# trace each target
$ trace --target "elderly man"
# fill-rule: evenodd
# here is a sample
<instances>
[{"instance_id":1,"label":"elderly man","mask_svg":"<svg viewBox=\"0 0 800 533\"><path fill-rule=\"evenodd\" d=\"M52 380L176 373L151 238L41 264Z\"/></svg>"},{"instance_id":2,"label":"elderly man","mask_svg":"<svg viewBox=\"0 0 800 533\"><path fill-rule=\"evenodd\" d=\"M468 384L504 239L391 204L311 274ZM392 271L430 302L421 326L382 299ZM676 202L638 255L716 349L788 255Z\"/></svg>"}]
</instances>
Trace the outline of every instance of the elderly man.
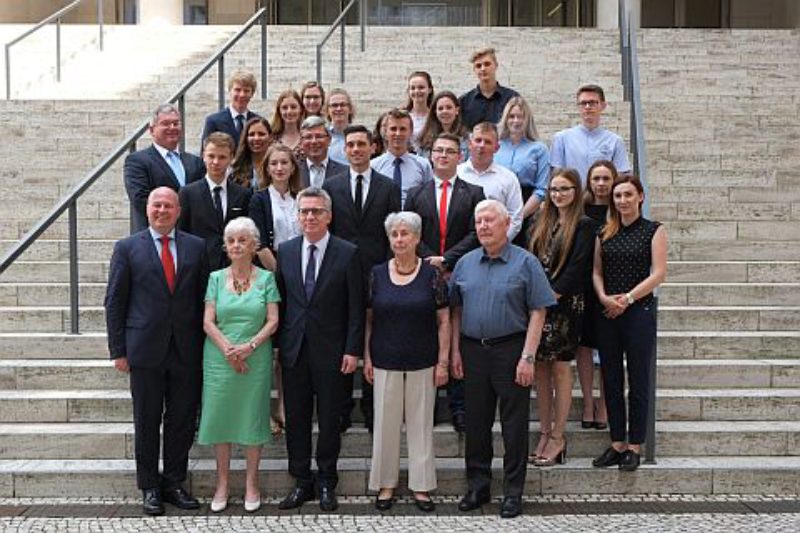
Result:
<instances>
[{"instance_id":1,"label":"elderly man","mask_svg":"<svg viewBox=\"0 0 800 533\"><path fill-rule=\"evenodd\" d=\"M301 148L307 157L298 162L301 181L303 188L311 186L321 188L326 180L339 175L348 173L348 166L329 158L328 152L331 142L331 135L326 126L325 120L318 116L309 116L302 123L300 128L301 136Z\"/></svg>"},{"instance_id":2,"label":"elderly man","mask_svg":"<svg viewBox=\"0 0 800 533\"><path fill-rule=\"evenodd\" d=\"M206 138L213 132L225 132L233 138L235 146L238 146L240 135L247 120L259 116L248 108L251 100L255 93L257 86L256 78L252 73L240 70L233 73L227 83L229 105L221 111L211 114L206 117L201 138L201 147L205 142Z\"/></svg>"},{"instance_id":3,"label":"elderly man","mask_svg":"<svg viewBox=\"0 0 800 533\"><path fill-rule=\"evenodd\" d=\"M181 117L177 108L171 104L162 104L156 108L150 122L150 132L154 143L149 148L135 152L127 157L124 164L124 182L131 206L131 233L140 231L148 227L146 207L149 194L158 187L166 186L178 192L183 186L204 178L206 170L202 160L193 154L178 151L182 129Z\"/></svg>"},{"instance_id":4,"label":"elderly man","mask_svg":"<svg viewBox=\"0 0 800 533\"><path fill-rule=\"evenodd\" d=\"M112 255L105 304L109 351L117 370L129 373L134 419L137 485L143 492L143 511L150 516L164 514L163 500L183 509L198 509L200 504L181 487L187 476L188 457L195 433L196 416L201 397L204 295L209 272L204 240L175 229L180 212L178 196L170 187L159 187L150 193L147 204L148 228L118 242ZM163 420L163 472L159 476L159 452Z\"/></svg>"},{"instance_id":5,"label":"elderly man","mask_svg":"<svg viewBox=\"0 0 800 533\"><path fill-rule=\"evenodd\" d=\"M475 221L480 247L464 255L456 265L451 280L452 329L453 333L451 363L454 377L465 379L466 421L466 437L465 458L469 490L459 503L460 511L474 510L490 500L491 465L493 452L492 431L498 399L504 447L504 495L500 515L506 519L521 514L521 501L526 475L530 389L534 373L534 358L539 342L547 307L557 303L540 263L533 255L509 242L507 235L511 219L504 206L496 200L483 200L475 207Z\"/></svg>"}]
</instances>

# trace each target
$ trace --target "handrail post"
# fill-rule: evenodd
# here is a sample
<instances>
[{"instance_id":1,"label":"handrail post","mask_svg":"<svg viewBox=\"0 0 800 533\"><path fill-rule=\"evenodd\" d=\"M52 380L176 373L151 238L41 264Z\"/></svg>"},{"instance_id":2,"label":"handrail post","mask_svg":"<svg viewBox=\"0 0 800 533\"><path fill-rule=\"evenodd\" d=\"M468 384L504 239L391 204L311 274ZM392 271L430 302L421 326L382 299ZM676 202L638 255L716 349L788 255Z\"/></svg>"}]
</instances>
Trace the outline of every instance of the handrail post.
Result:
<instances>
[{"instance_id":1,"label":"handrail post","mask_svg":"<svg viewBox=\"0 0 800 533\"><path fill-rule=\"evenodd\" d=\"M345 59L346 52L345 48L346 44L345 32L346 26L346 20L347 19L343 18L340 24L340 35L341 39L340 44L340 82L343 83L345 82Z\"/></svg>"},{"instance_id":2,"label":"handrail post","mask_svg":"<svg viewBox=\"0 0 800 533\"><path fill-rule=\"evenodd\" d=\"M178 99L178 105L179 115L183 125L185 123L185 94L181 94L181 95ZM180 149L181 153L186 151L185 144L186 128L182 126L181 130Z\"/></svg>"},{"instance_id":3,"label":"handrail post","mask_svg":"<svg viewBox=\"0 0 800 533\"><path fill-rule=\"evenodd\" d=\"M61 44L60 40L61 30L61 19L60 17L56 19L56 78L59 83L61 80Z\"/></svg>"},{"instance_id":4,"label":"handrail post","mask_svg":"<svg viewBox=\"0 0 800 533\"><path fill-rule=\"evenodd\" d=\"M134 206L131 201L129 204L129 210L130 214L129 223L130 233L133 234L135 230L135 211ZM137 145L135 140L129 145L128 149L129 155L135 153L137 149Z\"/></svg>"},{"instance_id":5,"label":"handrail post","mask_svg":"<svg viewBox=\"0 0 800 533\"><path fill-rule=\"evenodd\" d=\"M103 17L103 0L97 0L97 14L99 30L99 50L103 51L104 47L104 43L103 38L104 40Z\"/></svg>"},{"instance_id":6,"label":"handrail post","mask_svg":"<svg viewBox=\"0 0 800 533\"><path fill-rule=\"evenodd\" d=\"M219 110L224 109L225 97L225 89L224 54L219 56L218 63L218 106Z\"/></svg>"},{"instance_id":7,"label":"handrail post","mask_svg":"<svg viewBox=\"0 0 800 533\"><path fill-rule=\"evenodd\" d=\"M11 84L10 53L10 45L6 43L5 47L5 58L6 90L6 100L10 100L11 94Z\"/></svg>"},{"instance_id":8,"label":"handrail post","mask_svg":"<svg viewBox=\"0 0 800 533\"><path fill-rule=\"evenodd\" d=\"M316 61L317 65L316 66L317 71L316 76L316 80L318 84L321 84L322 78L322 45L317 43L316 50Z\"/></svg>"},{"instance_id":9,"label":"handrail post","mask_svg":"<svg viewBox=\"0 0 800 533\"><path fill-rule=\"evenodd\" d=\"M360 23L361 41L360 46L361 52L365 52L365 33L366 19L368 14L367 9L367 0L359 0L360 12L360 18L359 16Z\"/></svg>"},{"instance_id":10,"label":"handrail post","mask_svg":"<svg viewBox=\"0 0 800 533\"><path fill-rule=\"evenodd\" d=\"M77 225L77 201L73 200L69 205L68 214L69 260L70 298L70 333L75 335L79 334L79 296L78 273Z\"/></svg>"},{"instance_id":11,"label":"handrail post","mask_svg":"<svg viewBox=\"0 0 800 533\"><path fill-rule=\"evenodd\" d=\"M266 100L267 96L267 17L267 11L264 11L261 18L261 96L262 100Z\"/></svg>"}]
</instances>

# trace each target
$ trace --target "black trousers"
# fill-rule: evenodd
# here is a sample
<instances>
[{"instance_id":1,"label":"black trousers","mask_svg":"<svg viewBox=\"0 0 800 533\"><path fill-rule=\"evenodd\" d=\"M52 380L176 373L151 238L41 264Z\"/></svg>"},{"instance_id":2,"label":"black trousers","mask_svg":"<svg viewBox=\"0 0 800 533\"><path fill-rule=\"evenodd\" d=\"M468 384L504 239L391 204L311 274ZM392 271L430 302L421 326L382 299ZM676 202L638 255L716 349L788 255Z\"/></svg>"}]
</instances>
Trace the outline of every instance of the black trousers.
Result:
<instances>
[{"instance_id":1,"label":"black trousers","mask_svg":"<svg viewBox=\"0 0 800 533\"><path fill-rule=\"evenodd\" d=\"M319 431L316 449L317 481L320 486L335 488L338 481L337 463L341 445L339 422L344 396L346 377L339 370L321 371L312 368L306 343L304 343L297 361L293 367L282 366L282 372L286 421L286 439L289 464L289 472L299 487L312 488L314 484L314 477L311 470L312 424L315 399Z\"/></svg>"},{"instance_id":2,"label":"black trousers","mask_svg":"<svg viewBox=\"0 0 800 533\"><path fill-rule=\"evenodd\" d=\"M197 358L191 364L181 357L172 339L169 345L169 353L161 365L154 368L131 367L130 384L133 406L135 437L135 457L137 473L137 485L139 489L164 488L173 488L182 484L187 476L189 452L194 439L202 389L202 367ZM163 473L159 477L159 451L161 440L160 431L163 419Z\"/></svg>"},{"instance_id":3,"label":"black trousers","mask_svg":"<svg viewBox=\"0 0 800 533\"><path fill-rule=\"evenodd\" d=\"M361 368L357 368L354 373L344 376L346 391L345 389L342 407L342 411L340 415L343 418L350 418L356 404L353 396L354 386L354 381L357 374L361 373L361 399L359 404L361 412L365 419L373 417L374 408L373 401L373 386L364 379Z\"/></svg>"},{"instance_id":4,"label":"black trousers","mask_svg":"<svg viewBox=\"0 0 800 533\"><path fill-rule=\"evenodd\" d=\"M653 308L636 302L617 318L610 320L600 314L597 332L597 340L602 370L611 439L616 442L623 442L627 441L631 444L642 444L646 437L649 399L650 395L650 368L656 336L656 320ZM629 387L627 417L624 393L625 382L623 356L627 361L628 385Z\"/></svg>"},{"instance_id":5,"label":"black trousers","mask_svg":"<svg viewBox=\"0 0 800 533\"><path fill-rule=\"evenodd\" d=\"M469 490L489 493L491 480L491 466L493 454L492 431L498 400L505 453L503 458L504 478L503 484L504 496L522 496L526 477L528 450L530 387L522 387L515 383L516 369L524 344L524 334L495 346L485 347L474 341L461 337L461 349L465 378L466 435L465 458Z\"/></svg>"}]
</instances>

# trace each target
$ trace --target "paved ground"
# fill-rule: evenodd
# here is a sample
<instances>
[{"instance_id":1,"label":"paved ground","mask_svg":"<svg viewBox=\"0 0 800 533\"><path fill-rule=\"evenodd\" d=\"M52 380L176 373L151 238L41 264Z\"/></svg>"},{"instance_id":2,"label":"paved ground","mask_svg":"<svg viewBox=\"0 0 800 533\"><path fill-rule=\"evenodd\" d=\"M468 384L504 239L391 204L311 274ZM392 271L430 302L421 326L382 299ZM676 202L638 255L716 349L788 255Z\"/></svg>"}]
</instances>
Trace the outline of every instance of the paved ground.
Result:
<instances>
[{"instance_id":1,"label":"paved ground","mask_svg":"<svg viewBox=\"0 0 800 533\"><path fill-rule=\"evenodd\" d=\"M306 504L300 511L281 512L276 509L277 500L269 500L255 515L244 515L240 502L233 504L222 515L212 515L206 506L197 513L180 512L168 506L166 517L142 518L139 502L133 500L61 499L0 499L0 532L54 531L113 531L117 532L150 531L273 531L277 532L326 531L348 532L375 531L385 532L434 531L438 533L478 531L494 532L501 531L638 532L787 532L800 531L800 497L774 496L590 496L547 497L526 499L524 516L511 520L502 520L497 516L498 504L494 502L475 513L460 513L456 508L456 498L439 499L436 515L423 515L406 499L401 499L391 512L379 516L368 498L343 498L337 514L320 515L316 505Z\"/></svg>"}]
</instances>

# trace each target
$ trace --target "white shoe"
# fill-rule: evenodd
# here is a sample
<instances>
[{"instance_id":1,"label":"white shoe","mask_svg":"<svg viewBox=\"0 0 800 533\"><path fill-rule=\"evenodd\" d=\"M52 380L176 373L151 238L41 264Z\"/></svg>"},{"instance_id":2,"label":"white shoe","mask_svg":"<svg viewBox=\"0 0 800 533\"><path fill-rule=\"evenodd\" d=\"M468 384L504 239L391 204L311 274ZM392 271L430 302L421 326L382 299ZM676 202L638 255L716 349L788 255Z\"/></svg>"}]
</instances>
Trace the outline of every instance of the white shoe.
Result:
<instances>
[{"instance_id":1,"label":"white shoe","mask_svg":"<svg viewBox=\"0 0 800 533\"><path fill-rule=\"evenodd\" d=\"M255 501L249 501L245 499L244 504L244 508L246 512L251 513L255 512L259 510L261 506L261 500L260 495Z\"/></svg>"},{"instance_id":2,"label":"white shoe","mask_svg":"<svg viewBox=\"0 0 800 533\"><path fill-rule=\"evenodd\" d=\"M215 513L223 512L227 507L228 503L227 499L223 500L216 500L212 499L210 506L210 510Z\"/></svg>"}]
</instances>

